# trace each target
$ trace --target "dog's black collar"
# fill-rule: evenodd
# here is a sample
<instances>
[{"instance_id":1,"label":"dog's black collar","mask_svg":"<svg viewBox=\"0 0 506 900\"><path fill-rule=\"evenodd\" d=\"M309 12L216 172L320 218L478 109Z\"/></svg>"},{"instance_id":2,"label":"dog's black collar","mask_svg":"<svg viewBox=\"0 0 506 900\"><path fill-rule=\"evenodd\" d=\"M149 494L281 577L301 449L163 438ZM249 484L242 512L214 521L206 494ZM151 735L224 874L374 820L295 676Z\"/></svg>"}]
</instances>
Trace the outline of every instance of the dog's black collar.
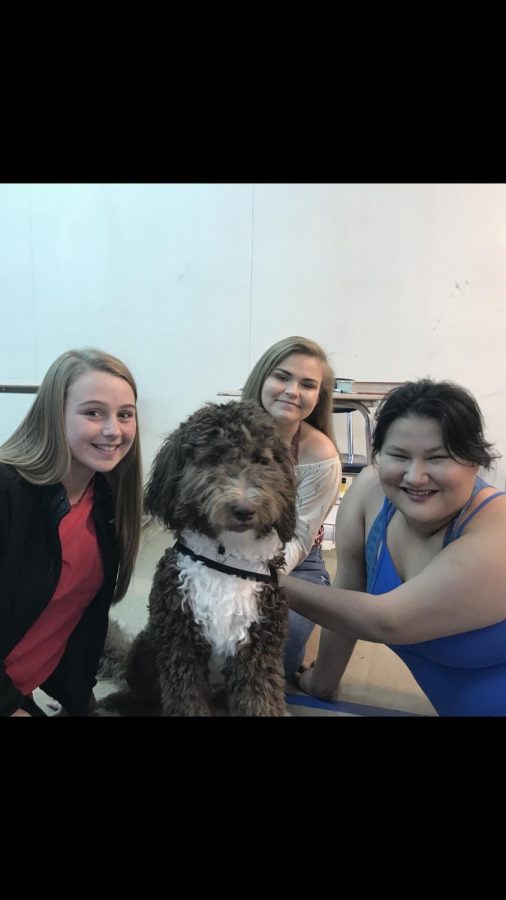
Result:
<instances>
[{"instance_id":1,"label":"dog's black collar","mask_svg":"<svg viewBox=\"0 0 506 900\"><path fill-rule=\"evenodd\" d=\"M193 559L203 563L207 566L227 574L231 574L244 579L262 582L277 585L278 581L276 569L269 563L270 575L235 568L218 562L201 555L195 553L180 541L177 541L173 548L176 551L189 556Z\"/></svg>"}]
</instances>

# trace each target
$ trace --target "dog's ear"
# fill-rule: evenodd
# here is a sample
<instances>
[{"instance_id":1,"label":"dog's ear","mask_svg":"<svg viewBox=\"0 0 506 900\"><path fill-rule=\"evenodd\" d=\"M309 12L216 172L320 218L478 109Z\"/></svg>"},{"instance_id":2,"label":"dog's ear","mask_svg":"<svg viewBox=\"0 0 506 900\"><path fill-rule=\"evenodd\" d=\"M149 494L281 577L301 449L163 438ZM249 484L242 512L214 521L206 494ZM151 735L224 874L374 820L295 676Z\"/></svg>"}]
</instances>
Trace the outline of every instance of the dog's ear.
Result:
<instances>
[{"instance_id":1,"label":"dog's ear","mask_svg":"<svg viewBox=\"0 0 506 900\"><path fill-rule=\"evenodd\" d=\"M221 421L223 413L217 417L217 410L225 409L224 404L219 408L216 404L208 403L191 415L171 434L167 437L157 452L144 493L144 511L158 518L169 528L173 527L174 505L179 481L187 462L204 449L214 446L218 460L226 447L226 437ZM218 442L221 434L221 444Z\"/></svg>"},{"instance_id":2,"label":"dog's ear","mask_svg":"<svg viewBox=\"0 0 506 900\"><path fill-rule=\"evenodd\" d=\"M281 515L275 525L276 530L281 540L285 543L291 540L295 536L296 518L296 481L291 452L276 434L271 442L271 448L274 458L281 468L283 473L282 490L284 501Z\"/></svg>"},{"instance_id":3,"label":"dog's ear","mask_svg":"<svg viewBox=\"0 0 506 900\"><path fill-rule=\"evenodd\" d=\"M286 488L284 492L284 501L282 513L276 526L277 531L281 540L285 543L291 540L295 536L296 520L296 483L292 464L290 460L287 460L285 472L286 476Z\"/></svg>"},{"instance_id":4,"label":"dog's ear","mask_svg":"<svg viewBox=\"0 0 506 900\"><path fill-rule=\"evenodd\" d=\"M144 492L144 506L145 512L159 518L167 527L171 527L172 507L179 479L184 467L187 452L185 436L187 430L184 423L167 437L156 454L150 473L149 479Z\"/></svg>"},{"instance_id":5,"label":"dog's ear","mask_svg":"<svg viewBox=\"0 0 506 900\"><path fill-rule=\"evenodd\" d=\"M292 540L295 535L296 518L295 513L295 501L293 505L285 504L282 514L275 527L280 539L283 543L287 543Z\"/></svg>"}]
</instances>

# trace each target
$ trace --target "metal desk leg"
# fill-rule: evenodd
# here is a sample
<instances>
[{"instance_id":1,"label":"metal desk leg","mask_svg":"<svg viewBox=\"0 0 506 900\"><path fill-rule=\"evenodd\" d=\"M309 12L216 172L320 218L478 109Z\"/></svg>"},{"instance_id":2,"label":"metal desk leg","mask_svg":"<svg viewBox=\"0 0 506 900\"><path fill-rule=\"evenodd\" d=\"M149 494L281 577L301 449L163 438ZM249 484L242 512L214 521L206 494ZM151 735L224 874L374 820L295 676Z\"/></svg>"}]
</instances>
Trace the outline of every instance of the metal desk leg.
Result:
<instances>
[{"instance_id":1,"label":"metal desk leg","mask_svg":"<svg viewBox=\"0 0 506 900\"><path fill-rule=\"evenodd\" d=\"M371 416L367 407L358 401L355 401L356 405L356 409L362 413L364 420L365 428L366 450L367 465L371 465L371 435L372 431L371 426Z\"/></svg>"},{"instance_id":2,"label":"metal desk leg","mask_svg":"<svg viewBox=\"0 0 506 900\"><path fill-rule=\"evenodd\" d=\"M347 416L347 437L348 447L347 462L351 464L354 456L353 443L353 437L352 414L351 410L356 410L360 412L364 418L366 447L366 455L367 465L371 465L371 445L372 423L372 417L369 411L370 403L368 404L359 400L349 398L345 395L337 401L334 397L333 413L346 412Z\"/></svg>"},{"instance_id":3,"label":"metal desk leg","mask_svg":"<svg viewBox=\"0 0 506 900\"><path fill-rule=\"evenodd\" d=\"M349 463L353 463L354 452L353 445L353 419L352 421L353 412L349 411L347 413L347 443L348 447L347 462Z\"/></svg>"}]
</instances>

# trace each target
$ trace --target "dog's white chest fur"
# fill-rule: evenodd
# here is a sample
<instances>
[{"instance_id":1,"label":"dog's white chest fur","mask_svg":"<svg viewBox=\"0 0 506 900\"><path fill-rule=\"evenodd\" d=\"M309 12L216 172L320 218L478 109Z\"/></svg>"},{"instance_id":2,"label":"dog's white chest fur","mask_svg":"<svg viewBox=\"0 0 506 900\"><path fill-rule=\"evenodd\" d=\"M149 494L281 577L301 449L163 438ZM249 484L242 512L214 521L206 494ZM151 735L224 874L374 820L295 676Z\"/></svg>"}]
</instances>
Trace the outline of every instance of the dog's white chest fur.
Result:
<instances>
[{"instance_id":1,"label":"dog's white chest fur","mask_svg":"<svg viewBox=\"0 0 506 900\"><path fill-rule=\"evenodd\" d=\"M179 574L184 596L183 603L187 602L195 619L212 648L212 661L216 666L224 662L228 656L233 656L241 645L249 640L249 629L252 623L259 621L258 596L265 586L261 583L217 571L180 553L178 557ZM278 535L274 531L264 538L256 539L251 532L236 533L224 530L215 541L202 534L188 530L181 533L181 541L194 552L236 568L269 575L268 562L282 549ZM220 543L225 549L225 553L218 557L217 550Z\"/></svg>"}]
</instances>

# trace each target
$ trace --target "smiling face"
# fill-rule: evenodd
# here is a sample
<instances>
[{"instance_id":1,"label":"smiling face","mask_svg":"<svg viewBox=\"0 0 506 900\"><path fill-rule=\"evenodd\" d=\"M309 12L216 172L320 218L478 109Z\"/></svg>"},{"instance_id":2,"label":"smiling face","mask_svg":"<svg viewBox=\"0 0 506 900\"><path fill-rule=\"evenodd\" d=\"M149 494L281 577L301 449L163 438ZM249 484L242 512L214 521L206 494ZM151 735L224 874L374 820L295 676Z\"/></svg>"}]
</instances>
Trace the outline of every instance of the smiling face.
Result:
<instances>
[{"instance_id":1,"label":"smiling face","mask_svg":"<svg viewBox=\"0 0 506 900\"><path fill-rule=\"evenodd\" d=\"M443 526L463 507L470 497L479 467L451 458L443 445L440 424L434 419L412 416L397 418L388 429L379 455L378 472L384 494L408 520L421 525L431 525L431 530Z\"/></svg>"},{"instance_id":2,"label":"smiling face","mask_svg":"<svg viewBox=\"0 0 506 900\"><path fill-rule=\"evenodd\" d=\"M100 371L90 370L77 378L69 387L65 407L65 432L72 458L71 469L67 481L74 483L87 483L95 472L109 472L124 458L132 446L136 432L136 410L133 390L125 379Z\"/></svg>"},{"instance_id":3,"label":"smiling face","mask_svg":"<svg viewBox=\"0 0 506 900\"><path fill-rule=\"evenodd\" d=\"M322 376L322 363L316 358L300 353L294 353L284 358L273 370L265 380L261 394L261 401L265 410L272 415L280 428L297 425L311 414L318 402Z\"/></svg>"}]
</instances>

